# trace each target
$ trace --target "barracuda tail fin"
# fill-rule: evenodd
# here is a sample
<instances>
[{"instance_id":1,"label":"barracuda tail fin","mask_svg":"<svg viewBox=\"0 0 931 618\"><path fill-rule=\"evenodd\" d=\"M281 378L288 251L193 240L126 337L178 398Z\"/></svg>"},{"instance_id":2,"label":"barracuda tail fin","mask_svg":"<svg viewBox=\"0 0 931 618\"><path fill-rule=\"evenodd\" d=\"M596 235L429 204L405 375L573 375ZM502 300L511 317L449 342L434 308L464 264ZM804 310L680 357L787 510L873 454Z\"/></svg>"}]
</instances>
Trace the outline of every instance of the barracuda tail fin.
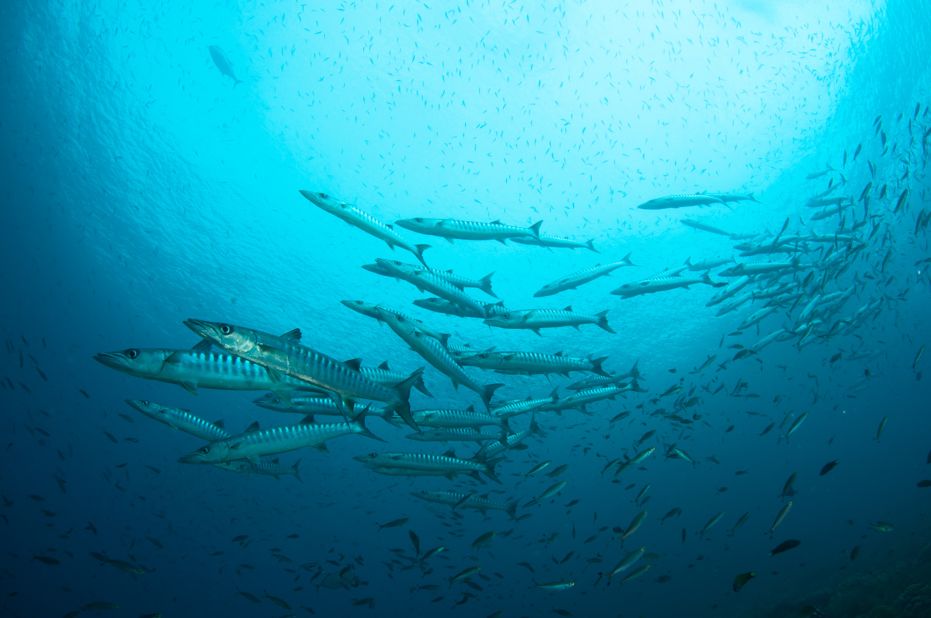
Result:
<instances>
[{"instance_id":1,"label":"barracuda tail fin","mask_svg":"<svg viewBox=\"0 0 931 618\"><path fill-rule=\"evenodd\" d=\"M370 407L366 407L362 412L357 415L357 417L350 422L354 432L364 436L381 442L385 442L385 440L379 437L370 431L365 424L367 414Z\"/></svg>"},{"instance_id":2,"label":"barracuda tail fin","mask_svg":"<svg viewBox=\"0 0 931 618\"><path fill-rule=\"evenodd\" d=\"M423 368L419 368L410 374L411 375L397 385L398 402L392 407L404 421L409 426L416 431L420 430L413 418L409 401L411 388L419 381L422 381Z\"/></svg>"},{"instance_id":3,"label":"barracuda tail fin","mask_svg":"<svg viewBox=\"0 0 931 618\"><path fill-rule=\"evenodd\" d=\"M612 334L616 334L616 330L615 332L608 323L607 316L608 310L604 310L596 314L597 321L597 325L604 330Z\"/></svg>"},{"instance_id":4,"label":"barracuda tail fin","mask_svg":"<svg viewBox=\"0 0 931 618\"><path fill-rule=\"evenodd\" d=\"M493 383L495 384L490 384L483 387L481 395L482 400L484 403L486 408L490 408L490 401L493 396L495 391L499 388L505 384L502 383Z\"/></svg>"},{"instance_id":5,"label":"barracuda tail fin","mask_svg":"<svg viewBox=\"0 0 931 618\"><path fill-rule=\"evenodd\" d=\"M300 467L301 461L299 458L291 467L292 473L298 481L303 482L303 480L300 471Z\"/></svg>"},{"instance_id":6,"label":"barracuda tail fin","mask_svg":"<svg viewBox=\"0 0 931 618\"><path fill-rule=\"evenodd\" d=\"M593 366L592 369L593 372L603 376L610 376L610 374L603 369L602 364L608 357L604 357L594 358L590 359Z\"/></svg>"},{"instance_id":7,"label":"barracuda tail fin","mask_svg":"<svg viewBox=\"0 0 931 618\"><path fill-rule=\"evenodd\" d=\"M624 256L621 261L624 265L631 266L637 266L632 262L631 258L631 254L630 252Z\"/></svg>"},{"instance_id":8,"label":"barracuda tail fin","mask_svg":"<svg viewBox=\"0 0 931 618\"><path fill-rule=\"evenodd\" d=\"M486 476L497 483L501 484L501 481L497 475L495 468L498 460L492 460L484 462L485 468L484 472Z\"/></svg>"},{"instance_id":9,"label":"barracuda tail fin","mask_svg":"<svg viewBox=\"0 0 931 618\"><path fill-rule=\"evenodd\" d=\"M591 239L585 242L586 248L596 253L600 252L595 248L593 239Z\"/></svg>"},{"instance_id":10,"label":"barracuda tail fin","mask_svg":"<svg viewBox=\"0 0 931 618\"><path fill-rule=\"evenodd\" d=\"M422 373L418 375L416 382L412 386L422 393L432 398L433 396L426 386L423 379L423 375Z\"/></svg>"},{"instance_id":11,"label":"barracuda tail fin","mask_svg":"<svg viewBox=\"0 0 931 618\"><path fill-rule=\"evenodd\" d=\"M481 283L480 288L482 291L495 298L499 298L492 289L491 277L495 274L493 272L481 278L480 283Z\"/></svg>"},{"instance_id":12,"label":"barracuda tail fin","mask_svg":"<svg viewBox=\"0 0 931 618\"><path fill-rule=\"evenodd\" d=\"M416 256L421 263L426 267L427 265L423 257L424 252L432 246L425 244L417 244L415 246L416 252Z\"/></svg>"},{"instance_id":13,"label":"barracuda tail fin","mask_svg":"<svg viewBox=\"0 0 931 618\"><path fill-rule=\"evenodd\" d=\"M516 519L516 512L518 505L517 500L511 500L507 505L505 510L511 519Z\"/></svg>"}]
</instances>

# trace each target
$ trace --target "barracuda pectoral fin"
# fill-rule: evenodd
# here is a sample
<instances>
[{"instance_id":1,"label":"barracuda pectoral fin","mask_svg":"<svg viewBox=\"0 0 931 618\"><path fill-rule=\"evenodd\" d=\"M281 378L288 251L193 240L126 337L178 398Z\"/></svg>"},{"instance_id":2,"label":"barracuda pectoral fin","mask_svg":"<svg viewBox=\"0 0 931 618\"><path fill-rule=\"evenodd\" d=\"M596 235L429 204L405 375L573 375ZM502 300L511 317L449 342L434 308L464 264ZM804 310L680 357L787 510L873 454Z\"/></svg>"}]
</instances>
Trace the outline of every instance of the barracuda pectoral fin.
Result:
<instances>
[{"instance_id":1,"label":"barracuda pectoral fin","mask_svg":"<svg viewBox=\"0 0 931 618\"><path fill-rule=\"evenodd\" d=\"M209 352L212 347L212 341L204 339L197 343L192 346L191 350L197 352Z\"/></svg>"},{"instance_id":2,"label":"barracuda pectoral fin","mask_svg":"<svg viewBox=\"0 0 931 618\"><path fill-rule=\"evenodd\" d=\"M251 424L246 427L243 433L250 433L255 432L260 430L260 425L258 421L253 421Z\"/></svg>"},{"instance_id":3,"label":"barracuda pectoral fin","mask_svg":"<svg viewBox=\"0 0 931 618\"><path fill-rule=\"evenodd\" d=\"M180 382L179 385L187 391L192 394L197 395L197 389L196 385L190 382Z\"/></svg>"},{"instance_id":4,"label":"barracuda pectoral fin","mask_svg":"<svg viewBox=\"0 0 931 618\"><path fill-rule=\"evenodd\" d=\"M319 451L324 452L329 452L329 450L325 442L321 442L321 443L313 445L313 448Z\"/></svg>"},{"instance_id":5,"label":"barracuda pectoral fin","mask_svg":"<svg viewBox=\"0 0 931 618\"><path fill-rule=\"evenodd\" d=\"M300 328L295 328L280 335L280 338L288 341L299 342L302 337L302 333Z\"/></svg>"}]
</instances>

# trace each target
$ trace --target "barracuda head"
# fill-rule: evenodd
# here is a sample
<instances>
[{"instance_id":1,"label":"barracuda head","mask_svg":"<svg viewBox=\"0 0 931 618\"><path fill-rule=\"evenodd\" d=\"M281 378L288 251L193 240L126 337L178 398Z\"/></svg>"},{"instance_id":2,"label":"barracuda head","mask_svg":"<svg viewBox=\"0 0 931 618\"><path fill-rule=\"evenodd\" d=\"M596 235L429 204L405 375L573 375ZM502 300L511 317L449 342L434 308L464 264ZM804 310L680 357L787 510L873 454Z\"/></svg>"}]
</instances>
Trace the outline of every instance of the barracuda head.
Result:
<instances>
[{"instance_id":1,"label":"barracuda head","mask_svg":"<svg viewBox=\"0 0 931 618\"><path fill-rule=\"evenodd\" d=\"M106 366L134 375L139 375L143 376L159 372L164 362L173 352L173 350L128 348L122 351L99 353L94 356L95 360Z\"/></svg>"},{"instance_id":2,"label":"barracuda head","mask_svg":"<svg viewBox=\"0 0 931 618\"><path fill-rule=\"evenodd\" d=\"M239 355L246 354L253 350L257 343L257 334L254 330L228 324L194 319L184 320L185 325L202 338L212 342L231 353Z\"/></svg>"},{"instance_id":3,"label":"barracuda head","mask_svg":"<svg viewBox=\"0 0 931 618\"><path fill-rule=\"evenodd\" d=\"M377 317L377 305L360 300L341 300L341 304L357 312L370 317Z\"/></svg>"},{"instance_id":4,"label":"barracuda head","mask_svg":"<svg viewBox=\"0 0 931 618\"><path fill-rule=\"evenodd\" d=\"M313 192L305 190L300 190L301 195L303 196L313 204L326 211L332 213L338 212L345 209L345 204L325 193L319 192Z\"/></svg>"},{"instance_id":5,"label":"barracuda head","mask_svg":"<svg viewBox=\"0 0 931 618\"><path fill-rule=\"evenodd\" d=\"M209 443L194 451L178 459L180 463L198 464L208 464L228 461L235 458L230 457L230 444L226 441L218 441Z\"/></svg>"},{"instance_id":6,"label":"barracuda head","mask_svg":"<svg viewBox=\"0 0 931 618\"><path fill-rule=\"evenodd\" d=\"M398 260L392 260L381 258L376 258L376 265L381 271L394 274L395 273L406 275L414 274L421 271L421 268L413 265L407 264Z\"/></svg>"}]
</instances>

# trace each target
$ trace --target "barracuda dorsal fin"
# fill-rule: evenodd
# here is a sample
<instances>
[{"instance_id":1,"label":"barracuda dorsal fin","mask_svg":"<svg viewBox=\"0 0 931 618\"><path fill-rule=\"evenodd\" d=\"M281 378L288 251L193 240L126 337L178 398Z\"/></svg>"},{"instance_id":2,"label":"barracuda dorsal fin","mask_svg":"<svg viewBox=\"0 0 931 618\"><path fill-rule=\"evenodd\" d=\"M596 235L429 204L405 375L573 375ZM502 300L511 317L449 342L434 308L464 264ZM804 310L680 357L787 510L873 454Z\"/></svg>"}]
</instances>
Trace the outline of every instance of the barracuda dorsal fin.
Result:
<instances>
[{"instance_id":1,"label":"barracuda dorsal fin","mask_svg":"<svg viewBox=\"0 0 931 618\"><path fill-rule=\"evenodd\" d=\"M497 219L492 221L489 223L496 225L503 225L502 221L499 219Z\"/></svg>"},{"instance_id":2,"label":"barracuda dorsal fin","mask_svg":"<svg viewBox=\"0 0 931 618\"><path fill-rule=\"evenodd\" d=\"M314 416L311 414L307 414L309 415L306 415L301 419L300 424L313 424L314 422Z\"/></svg>"},{"instance_id":3,"label":"barracuda dorsal fin","mask_svg":"<svg viewBox=\"0 0 931 618\"><path fill-rule=\"evenodd\" d=\"M215 427L221 428L225 428L225 424L223 420L224 419L218 419L213 423Z\"/></svg>"},{"instance_id":4,"label":"barracuda dorsal fin","mask_svg":"<svg viewBox=\"0 0 931 618\"><path fill-rule=\"evenodd\" d=\"M472 412L476 411L475 410L475 408L474 404L470 404L467 408L467 411Z\"/></svg>"},{"instance_id":5,"label":"barracuda dorsal fin","mask_svg":"<svg viewBox=\"0 0 931 618\"><path fill-rule=\"evenodd\" d=\"M457 457L455 452L454 449L450 448L443 453L443 456L455 458Z\"/></svg>"},{"instance_id":6,"label":"barracuda dorsal fin","mask_svg":"<svg viewBox=\"0 0 931 618\"><path fill-rule=\"evenodd\" d=\"M212 344L210 340L204 339L192 346L191 350L195 352L208 352L211 350Z\"/></svg>"},{"instance_id":7,"label":"barracuda dorsal fin","mask_svg":"<svg viewBox=\"0 0 931 618\"><path fill-rule=\"evenodd\" d=\"M252 433L260 430L260 426L258 421L253 421L244 431L244 433Z\"/></svg>"},{"instance_id":8,"label":"barracuda dorsal fin","mask_svg":"<svg viewBox=\"0 0 931 618\"><path fill-rule=\"evenodd\" d=\"M569 305L564 308L564 311L572 312L573 310L572 306L570 305Z\"/></svg>"},{"instance_id":9,"label":"barracuda dorsal fin","mask_svg":"<svg viewBox=\"0 0 931 618\"><path fill-rule=\"evenodd\" d=\"M302 333L300 328L295 328L282 334L280 338L290 341L297 342L301 341Z\"/></svg>"},{"instance_id":10,"label":"barracuda dorsal fin","mask_svg":"<svg viewBox=\"0 0 931 618\"><path fill-rule=\"evenodd\" d=\"M344 365L356 371L360 370L361 366L361 362L362 362L360 358L352 358L344 361Z\"/></svg>"},{"instance_id":11,"label":"barracuda dorsal fin","mask_svg":"<svg viewBox=\"0 0 931 618\"><path fill-rule=\"evenodd\" d=\"M378 367L379 369L387 371L390 371L390 369L388 361L383 361Z\"/></svg>"}]
</instances>

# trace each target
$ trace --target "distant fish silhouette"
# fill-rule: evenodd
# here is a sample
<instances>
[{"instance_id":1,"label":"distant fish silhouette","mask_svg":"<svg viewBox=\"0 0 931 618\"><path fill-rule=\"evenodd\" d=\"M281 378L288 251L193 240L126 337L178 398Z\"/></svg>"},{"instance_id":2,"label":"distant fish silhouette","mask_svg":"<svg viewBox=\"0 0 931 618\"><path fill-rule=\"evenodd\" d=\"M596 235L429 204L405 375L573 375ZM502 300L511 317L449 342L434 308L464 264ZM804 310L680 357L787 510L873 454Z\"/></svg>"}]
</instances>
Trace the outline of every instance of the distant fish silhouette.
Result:
<instances>
[{"instance_id":1,"label":"distant fish silhouette","mask_svg":"<svg viewBox=\"0 0 931 618\"><path fill-rule=\"evenodd\" d=\"M234 85L241 83L241 80L236 76L228 59L222 50L218 46L212 45L208 48L212 59L219 71L224 75L234 80Z\"/></svg>"}]
</instances>

